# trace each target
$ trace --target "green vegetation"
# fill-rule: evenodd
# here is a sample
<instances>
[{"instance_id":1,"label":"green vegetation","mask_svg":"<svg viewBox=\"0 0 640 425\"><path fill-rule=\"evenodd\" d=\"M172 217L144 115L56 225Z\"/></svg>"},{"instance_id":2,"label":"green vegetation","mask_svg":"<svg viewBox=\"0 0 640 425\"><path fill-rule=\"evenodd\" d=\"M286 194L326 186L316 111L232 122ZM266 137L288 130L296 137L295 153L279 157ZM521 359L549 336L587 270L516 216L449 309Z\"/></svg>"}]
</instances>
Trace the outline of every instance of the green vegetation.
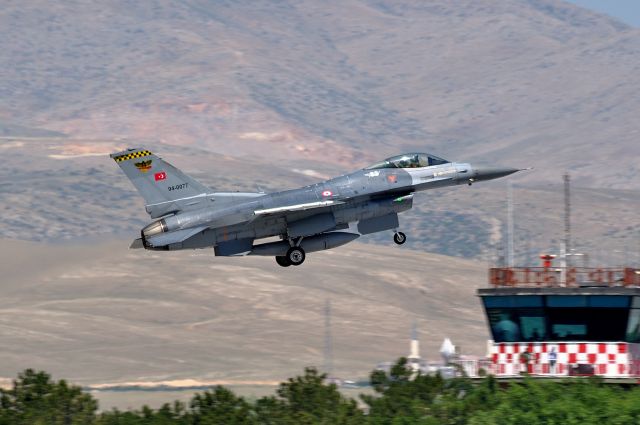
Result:
<instances>
[{"instance_id":1,"label":"green vegetation","mask_svg":"<svg viewBox=\"0 0 640 425\"><path fill-rule=\"evenodd\" d=\"M274 395L249 402L223 387L219 386L194 396L188 405L180 402L165 405L156 411L145 406L141 410L124 412L116 410L99 413L96 400L76 386L70 386L64 381L53 382L47 373L28 370L18 376L12 389L0 391L0 425L189 425L240 424L261 425L338 424L405 425L412 424L435 425L441 424L454 425L507 425L640 424L640 388L629 389L603 384L598 379L558 382L528 380L502 388L491 375L474 384L467 378L444 380L439 376L413 375L406 367L406 359L400 359L388 374L380 371L372 372L370 379L376 395L361 396L366 409L359 408L355 400L344 398L333 384L325 384L324 377L312 368L306 369L304 374L281 384Z\"/></svg>"}]
</instances>

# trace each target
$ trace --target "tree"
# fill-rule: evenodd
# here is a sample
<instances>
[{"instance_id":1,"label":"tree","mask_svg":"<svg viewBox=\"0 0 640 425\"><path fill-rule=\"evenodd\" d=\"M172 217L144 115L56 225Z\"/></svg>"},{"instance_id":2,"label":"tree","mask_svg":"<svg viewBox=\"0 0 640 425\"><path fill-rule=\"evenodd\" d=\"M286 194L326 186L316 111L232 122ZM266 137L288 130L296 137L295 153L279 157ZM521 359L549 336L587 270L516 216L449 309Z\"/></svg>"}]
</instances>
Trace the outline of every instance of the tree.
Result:
<instances>
[{"instance_id":1,"label":"tree","mask_svg":"<svg viewBox=\"0 0 640 425\"><path fill-rule=\"evenodd\" d=\"M233 392L221 386L216 386L214 390L195 395L190 404L191 410L191 414L193 418L192 423L196 425L211 425L218 424L225 425L246 424L248 425L257 423L255 414L249 404L241 397L236 396Z\"/></svg>"},{"instance_id":2,"label":"tree","mask_svg":"<svg viewBox=\"0 0 640 425\"><path fill-rule=\"evenodd\" d=\"M292 378L281 384L274 395L249 403L226 388L220 387L194 395L188 407L182 402L167 403L157 410L144 406L141 410L122 412L115 410L102 413L96 417L97 403L90 395L62 380L54 383L47 373L27 370L19 375L10 390L0 390L0 425L233 425L237 424L260 425L359 425L363 424L380 425L597 425L605 424L628 425L640 423L640 388L625 389L596 379L549 382L528 378L501 388L492 376L473 382L465 377L445 380L439 375L412 374L405 359L400 359L389 372L375 371L371 373L371 382L377 394L373 396L360 396L369 407L369 415L365 416L354 400L345 398L334 384L325 384L326 377L312 368L305 369L304 375Z\"/></svg>"},{"instance_id":3,"label":"tree","mask_svg":"<svg viewBox=\"0 0 640 425\"><path fill-rule=\"evenodd\" d=\"M1 401L0 424L20 425L24 424L35 425L39 424L56 425L89 425L94 423L97 406L97 401L88 394L82 392L82 388L75 386L70 386L63 380L54 383L46 372L36 372L31 369L27 369L18 376L10 390L1 390Z\"/></svg>"},{"instance_id":4,"label":"tree","mask_svg":"<svg viewBox=\"0 0 640 425\"><path fill-rule=\"evenodd\" d=\"M406 358L400 358L396 364L392 367L388 375L381 371L374 371L371 375L371 384L380 396L361 396L364 402L369 405L369 421L373 424L442 424L464 424L474 404L468 402L474 400L471 396L475 394L476 389L468 378L458 378L445 380L438 374L434 375L414 374L409 367Z\"/></svg>"},{"instance_id":5,"label":"tree","mask_svg":"<svg viewBox=\"0 0 640 425\"><path fill-rule=\"evenodd\" d=\"M335 384L325 384L326 374L319 374L315 368L306 368L303 376L291 378L286 382L281 384L277 391L277 397L266 397L259 400L256 406L262 424L288 423L297 424L337 424L351 425L366 423L362 410L358 409L357 404L354 400L345 398L337 389Z\"/></svg>"}]
</instances>

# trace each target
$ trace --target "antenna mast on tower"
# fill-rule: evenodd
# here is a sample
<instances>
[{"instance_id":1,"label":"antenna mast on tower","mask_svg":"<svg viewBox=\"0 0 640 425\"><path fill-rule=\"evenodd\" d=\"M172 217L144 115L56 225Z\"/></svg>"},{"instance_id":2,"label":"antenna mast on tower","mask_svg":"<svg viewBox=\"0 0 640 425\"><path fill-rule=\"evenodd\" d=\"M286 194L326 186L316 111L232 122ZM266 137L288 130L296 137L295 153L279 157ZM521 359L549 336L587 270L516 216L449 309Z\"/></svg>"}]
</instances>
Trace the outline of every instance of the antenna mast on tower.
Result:
<instances>
[{"instance_id":1,"label":"antenna mast on tower","mask_svg":"<svg viewBox=\"0 0 640 425\"><path fill-rule=\"evenodd\" d=\"M507 205L508 209L507 213L508 217L507 226L507 266L511 268L515 266L514 251L514 216L513 193L513 186L510 181L508 184L508 201Z\"/></svg>"},{"instance_id":2,"label":"antenna mast on tower","mask_svg":"<svg viewBox=\"0 0 640 425\"><path fill-rule=\"evenodd\" d=\"M568 267L570 266L571 244L571 213L570 190L570 177L567 171L563 176L564 180L564 191L565 213L564 222L565 220L564 239L564 250L566 266Z\"/></svg>"}]
</instances>

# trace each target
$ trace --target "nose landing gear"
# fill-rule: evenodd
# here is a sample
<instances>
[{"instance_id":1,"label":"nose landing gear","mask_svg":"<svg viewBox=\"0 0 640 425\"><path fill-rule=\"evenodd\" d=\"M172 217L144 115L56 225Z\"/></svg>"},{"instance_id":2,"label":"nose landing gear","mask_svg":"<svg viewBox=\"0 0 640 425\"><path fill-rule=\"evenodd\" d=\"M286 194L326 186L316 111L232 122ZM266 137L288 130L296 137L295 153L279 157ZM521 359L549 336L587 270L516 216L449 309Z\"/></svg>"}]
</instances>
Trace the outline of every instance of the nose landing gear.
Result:
<instances>
[{"instance_id":1,"label":"nose landing gear","mask_svg":"<svg viewBox=\"0 0 640 425\"><path fill-rule=\"evenodd\" d=\"M401 245L405 243L406 241L406 235L402 232L396 232L393 238L395 243L399 245Z\"/></svg>"}]
</instances>

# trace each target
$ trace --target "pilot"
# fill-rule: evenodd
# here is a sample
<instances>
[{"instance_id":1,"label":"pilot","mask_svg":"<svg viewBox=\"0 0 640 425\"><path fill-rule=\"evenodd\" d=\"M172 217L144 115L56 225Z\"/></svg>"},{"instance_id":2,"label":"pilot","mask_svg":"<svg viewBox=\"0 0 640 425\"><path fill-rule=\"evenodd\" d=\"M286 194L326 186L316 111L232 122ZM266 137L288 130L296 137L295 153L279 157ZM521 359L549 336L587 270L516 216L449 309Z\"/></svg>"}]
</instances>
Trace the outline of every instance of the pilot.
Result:
<instances>
[{"instance_id":1,"label":"pilot","mask_svg":"<svg viewBox=\"0 0 640 425\"><path fill-rule=\"evenodd\" d=\"M415 155L414 156L410 158L409 163L407 168L419 168L420 166L419 162L418 157L419 156Z\"/></svg>"}]
</instances>

